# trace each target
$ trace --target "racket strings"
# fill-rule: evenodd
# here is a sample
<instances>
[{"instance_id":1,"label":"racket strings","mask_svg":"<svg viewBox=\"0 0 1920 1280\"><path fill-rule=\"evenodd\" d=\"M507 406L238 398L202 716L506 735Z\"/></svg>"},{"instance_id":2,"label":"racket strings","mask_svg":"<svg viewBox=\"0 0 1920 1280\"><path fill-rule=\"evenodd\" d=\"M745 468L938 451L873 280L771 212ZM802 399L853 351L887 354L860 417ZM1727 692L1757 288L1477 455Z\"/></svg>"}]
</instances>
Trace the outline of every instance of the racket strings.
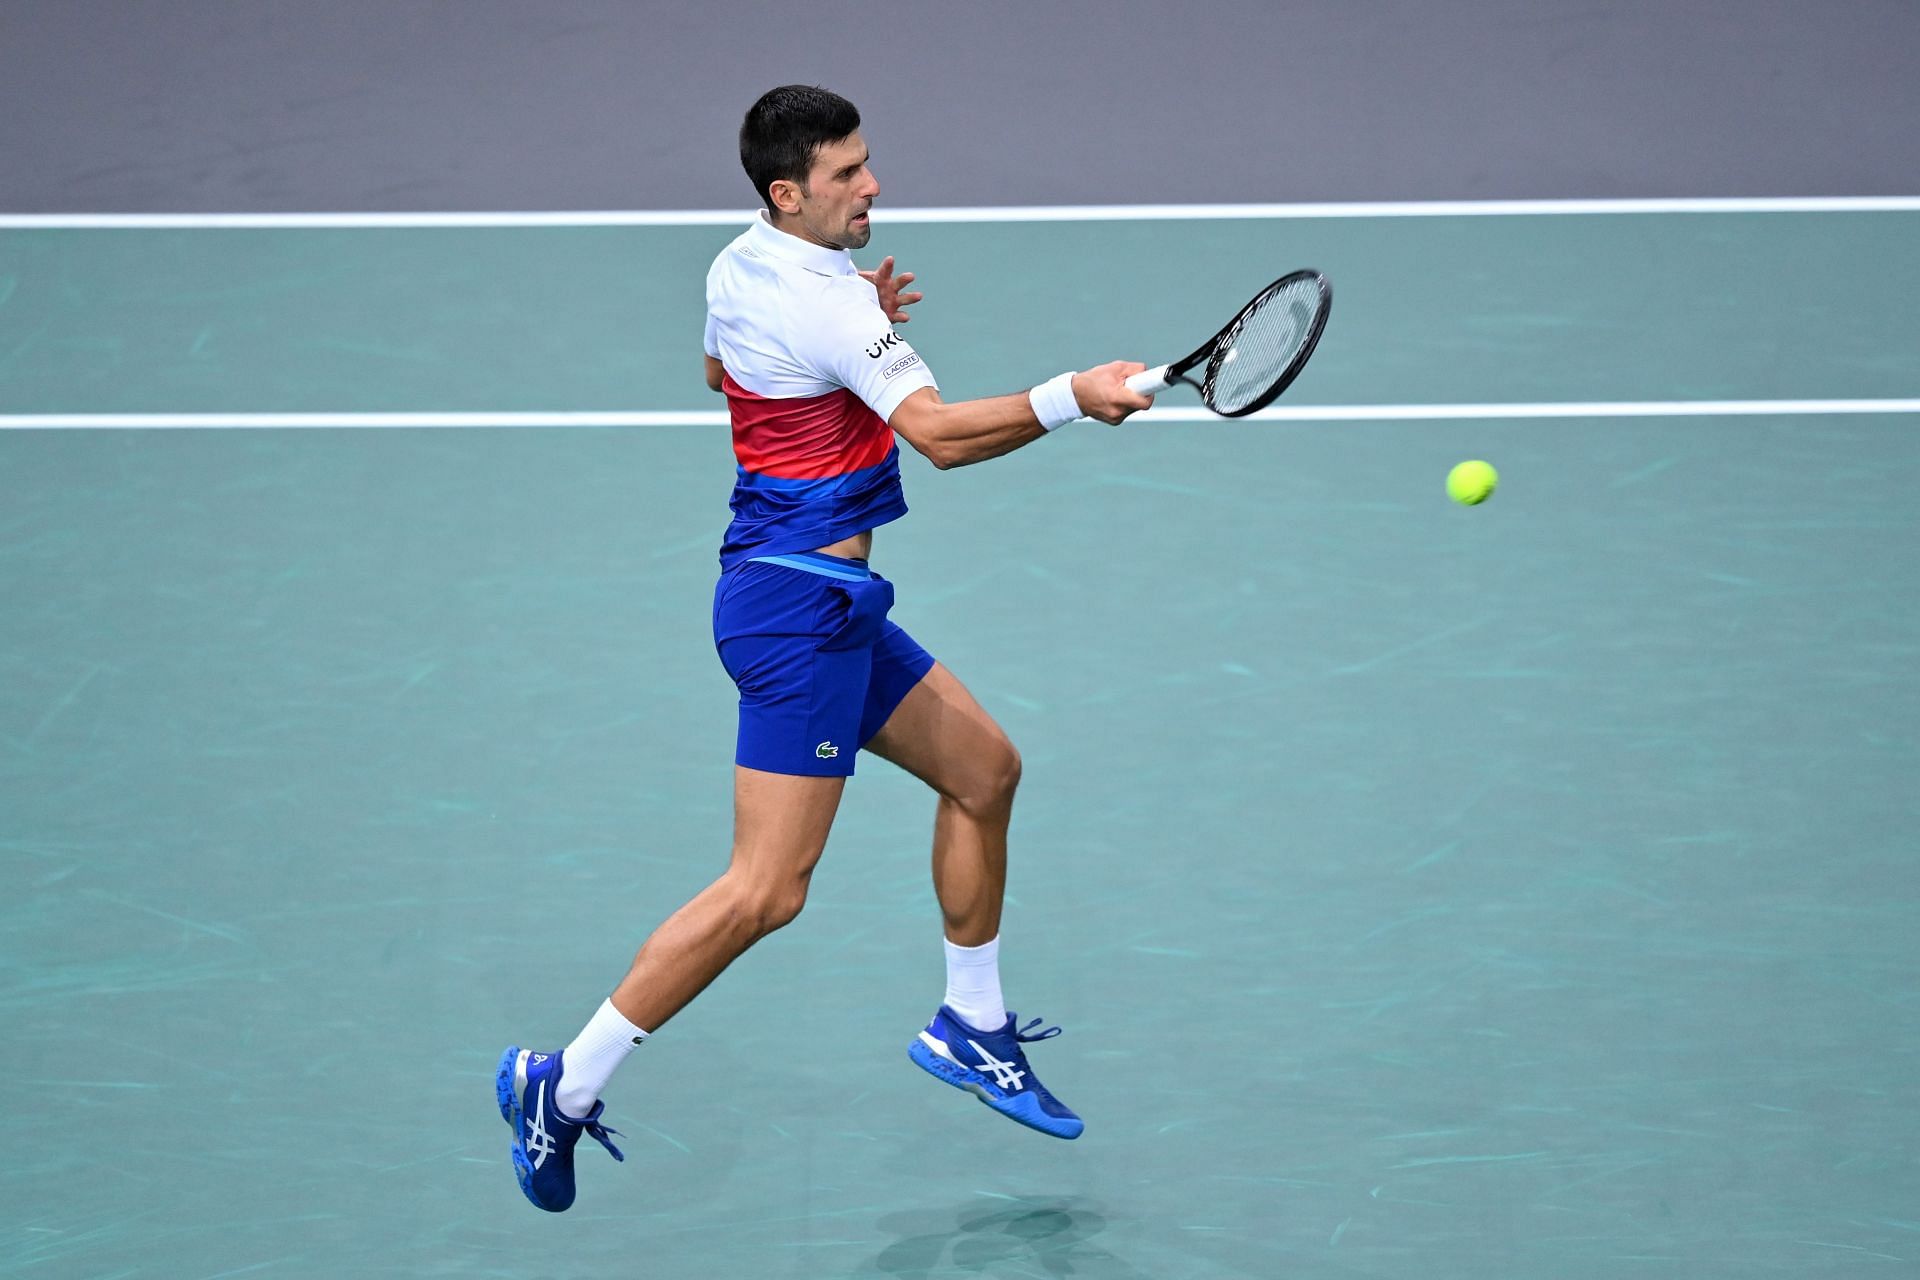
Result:
<instances>
[{"instance_id":1,"label":"racket strings","mask_svg":"<svg viewBox=\"0 0 1920 1280\"><path fill-rule=\"evenodd\" d=\"M1274 386L1292 368L1317 337L1316 314L1321 305L1321 287L1317 279L1290 279L1281 283L1250 305L1237 324L1219 340L1206 374L1202 397L1219 412L1229 414L1242 410L1268 396Z\"/></svg>"}]
</instances>

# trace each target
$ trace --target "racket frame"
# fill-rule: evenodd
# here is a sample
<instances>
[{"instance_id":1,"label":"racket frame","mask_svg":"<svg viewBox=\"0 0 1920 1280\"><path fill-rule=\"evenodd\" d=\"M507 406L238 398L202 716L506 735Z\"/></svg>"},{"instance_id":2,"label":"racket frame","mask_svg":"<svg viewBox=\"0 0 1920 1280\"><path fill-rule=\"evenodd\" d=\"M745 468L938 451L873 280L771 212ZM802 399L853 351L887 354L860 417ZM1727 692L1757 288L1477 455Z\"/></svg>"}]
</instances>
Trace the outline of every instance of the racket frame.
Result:
<instances>
[{"instance_id":1,"label":"racket frame","mask_svg":"<svg viewBox=\"0 0 1920 1280\"><path fill-rule=\"evenodd\" d=\"M1315 349L1330 315L1332 295L1331 282L1318 270L1302 269L1281 277L1259 291L1218 332L1183 359L1134 375L1126 380L1129 388L1149 396L1180 382L1196 387L1208 409L1225 418L1244 417L1268 406L1296 379ZM1229 412L1218 408L1211 393L1218 374L1218 362L1223 356L1223 347L1231 349L1227 340L1270 296L1284 287L1310 280L1317 285L1318 298L1306 340L1265 392L1244 406ZM1204 364L1206 368L1198 382L1186 374Z\"/></svg>"}]
</instances>

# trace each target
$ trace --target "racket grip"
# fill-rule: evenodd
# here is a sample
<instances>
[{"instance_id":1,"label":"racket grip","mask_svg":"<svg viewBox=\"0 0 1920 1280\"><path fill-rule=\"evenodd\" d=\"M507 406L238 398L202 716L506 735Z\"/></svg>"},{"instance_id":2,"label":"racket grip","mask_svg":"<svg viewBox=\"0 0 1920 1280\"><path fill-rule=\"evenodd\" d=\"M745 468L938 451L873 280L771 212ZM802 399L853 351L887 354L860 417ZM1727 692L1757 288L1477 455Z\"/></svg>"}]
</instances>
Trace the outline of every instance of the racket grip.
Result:
<instances>
[{"instance_id":1,"label":"racket grip","mask_svg":"<svg viewBox=\"0 0 1920 1280\"><path fill-rule=\"evenodd\" d=\"M1150 396L1170 387L1172 383L1167 376L1169 365L1162 365L1131 376L1125 380L1127 387L1137 393Z\"/></svg>"}]
</instances>

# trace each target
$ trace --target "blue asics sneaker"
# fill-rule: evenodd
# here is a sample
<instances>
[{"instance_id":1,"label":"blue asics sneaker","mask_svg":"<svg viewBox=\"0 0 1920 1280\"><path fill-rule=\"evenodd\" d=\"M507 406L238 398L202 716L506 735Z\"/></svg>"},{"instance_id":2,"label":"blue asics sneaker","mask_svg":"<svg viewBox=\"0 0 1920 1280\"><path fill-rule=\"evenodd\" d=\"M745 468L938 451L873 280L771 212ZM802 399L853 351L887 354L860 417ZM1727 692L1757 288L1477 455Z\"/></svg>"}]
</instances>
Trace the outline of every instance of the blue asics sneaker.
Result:
<instances>
[{"instance_id":1,"label":"blue asics sneaker","mask_svg":"<svg viewBox=\"0 0 1920 1280\"><path fill-rule=\"evenodd\" d=\"M1062 1034L1056 1025L1036 1034L1027 1034L1043 1021L1037 1017L1017 1031L1012 1013L1001 1028L990 1033L971 1027L943 1004L930 1023L909 1046L909 1056L922 1069L957 1088L971 1092L991 1108L1024 1125L1058 1138L1075 1139L1083 1132L1083 1120L1053 1096L1033 1074L1021 1045Z\"/></svg>"},{"instance_id":2,"label":"blue asics sneaker","mask_svg":"<svg viewBox=\"0 0 1920 1280\"><path fill-rule=\"evenodd\" d=\"M497 1071L496 1088L500 1112L514 1132L511 1153L520 1187L533 1205L553 1213L567 1210L575 1199L573 1152L582 1131L597 1140L619 1162L624 1155L609 1139L618 1132L599 1123L605 1105L598 1101L586 1117L577 1121L562 1114L553 1099L563 1072L562 1055L530 1052L511 1045L503 1054Z\"/></svg>"}]
</instances>

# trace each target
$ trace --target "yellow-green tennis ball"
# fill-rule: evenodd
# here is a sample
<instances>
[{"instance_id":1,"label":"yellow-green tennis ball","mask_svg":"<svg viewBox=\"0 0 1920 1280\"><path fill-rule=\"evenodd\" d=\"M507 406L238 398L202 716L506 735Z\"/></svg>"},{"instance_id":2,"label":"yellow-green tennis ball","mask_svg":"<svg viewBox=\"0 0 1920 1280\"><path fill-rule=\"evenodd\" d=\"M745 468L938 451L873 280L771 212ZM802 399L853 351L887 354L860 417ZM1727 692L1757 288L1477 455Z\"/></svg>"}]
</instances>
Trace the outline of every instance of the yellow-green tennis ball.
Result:
<instances>
[{"instance_id":1,"label":"yellow-green tennis ball","mask_svg":"<svg viewBox=\"0 0 1920 1280\"><path fill-rule=\"evenodd\" d=\"M1494 491L1498 482L1498 475L1494 467L1485 461L1473 460L1459 463L1451 469L1447 478L1447 492L1454 501L1466 505L1476 505L1486 500Z\"/></svg>"}]
</instances>

